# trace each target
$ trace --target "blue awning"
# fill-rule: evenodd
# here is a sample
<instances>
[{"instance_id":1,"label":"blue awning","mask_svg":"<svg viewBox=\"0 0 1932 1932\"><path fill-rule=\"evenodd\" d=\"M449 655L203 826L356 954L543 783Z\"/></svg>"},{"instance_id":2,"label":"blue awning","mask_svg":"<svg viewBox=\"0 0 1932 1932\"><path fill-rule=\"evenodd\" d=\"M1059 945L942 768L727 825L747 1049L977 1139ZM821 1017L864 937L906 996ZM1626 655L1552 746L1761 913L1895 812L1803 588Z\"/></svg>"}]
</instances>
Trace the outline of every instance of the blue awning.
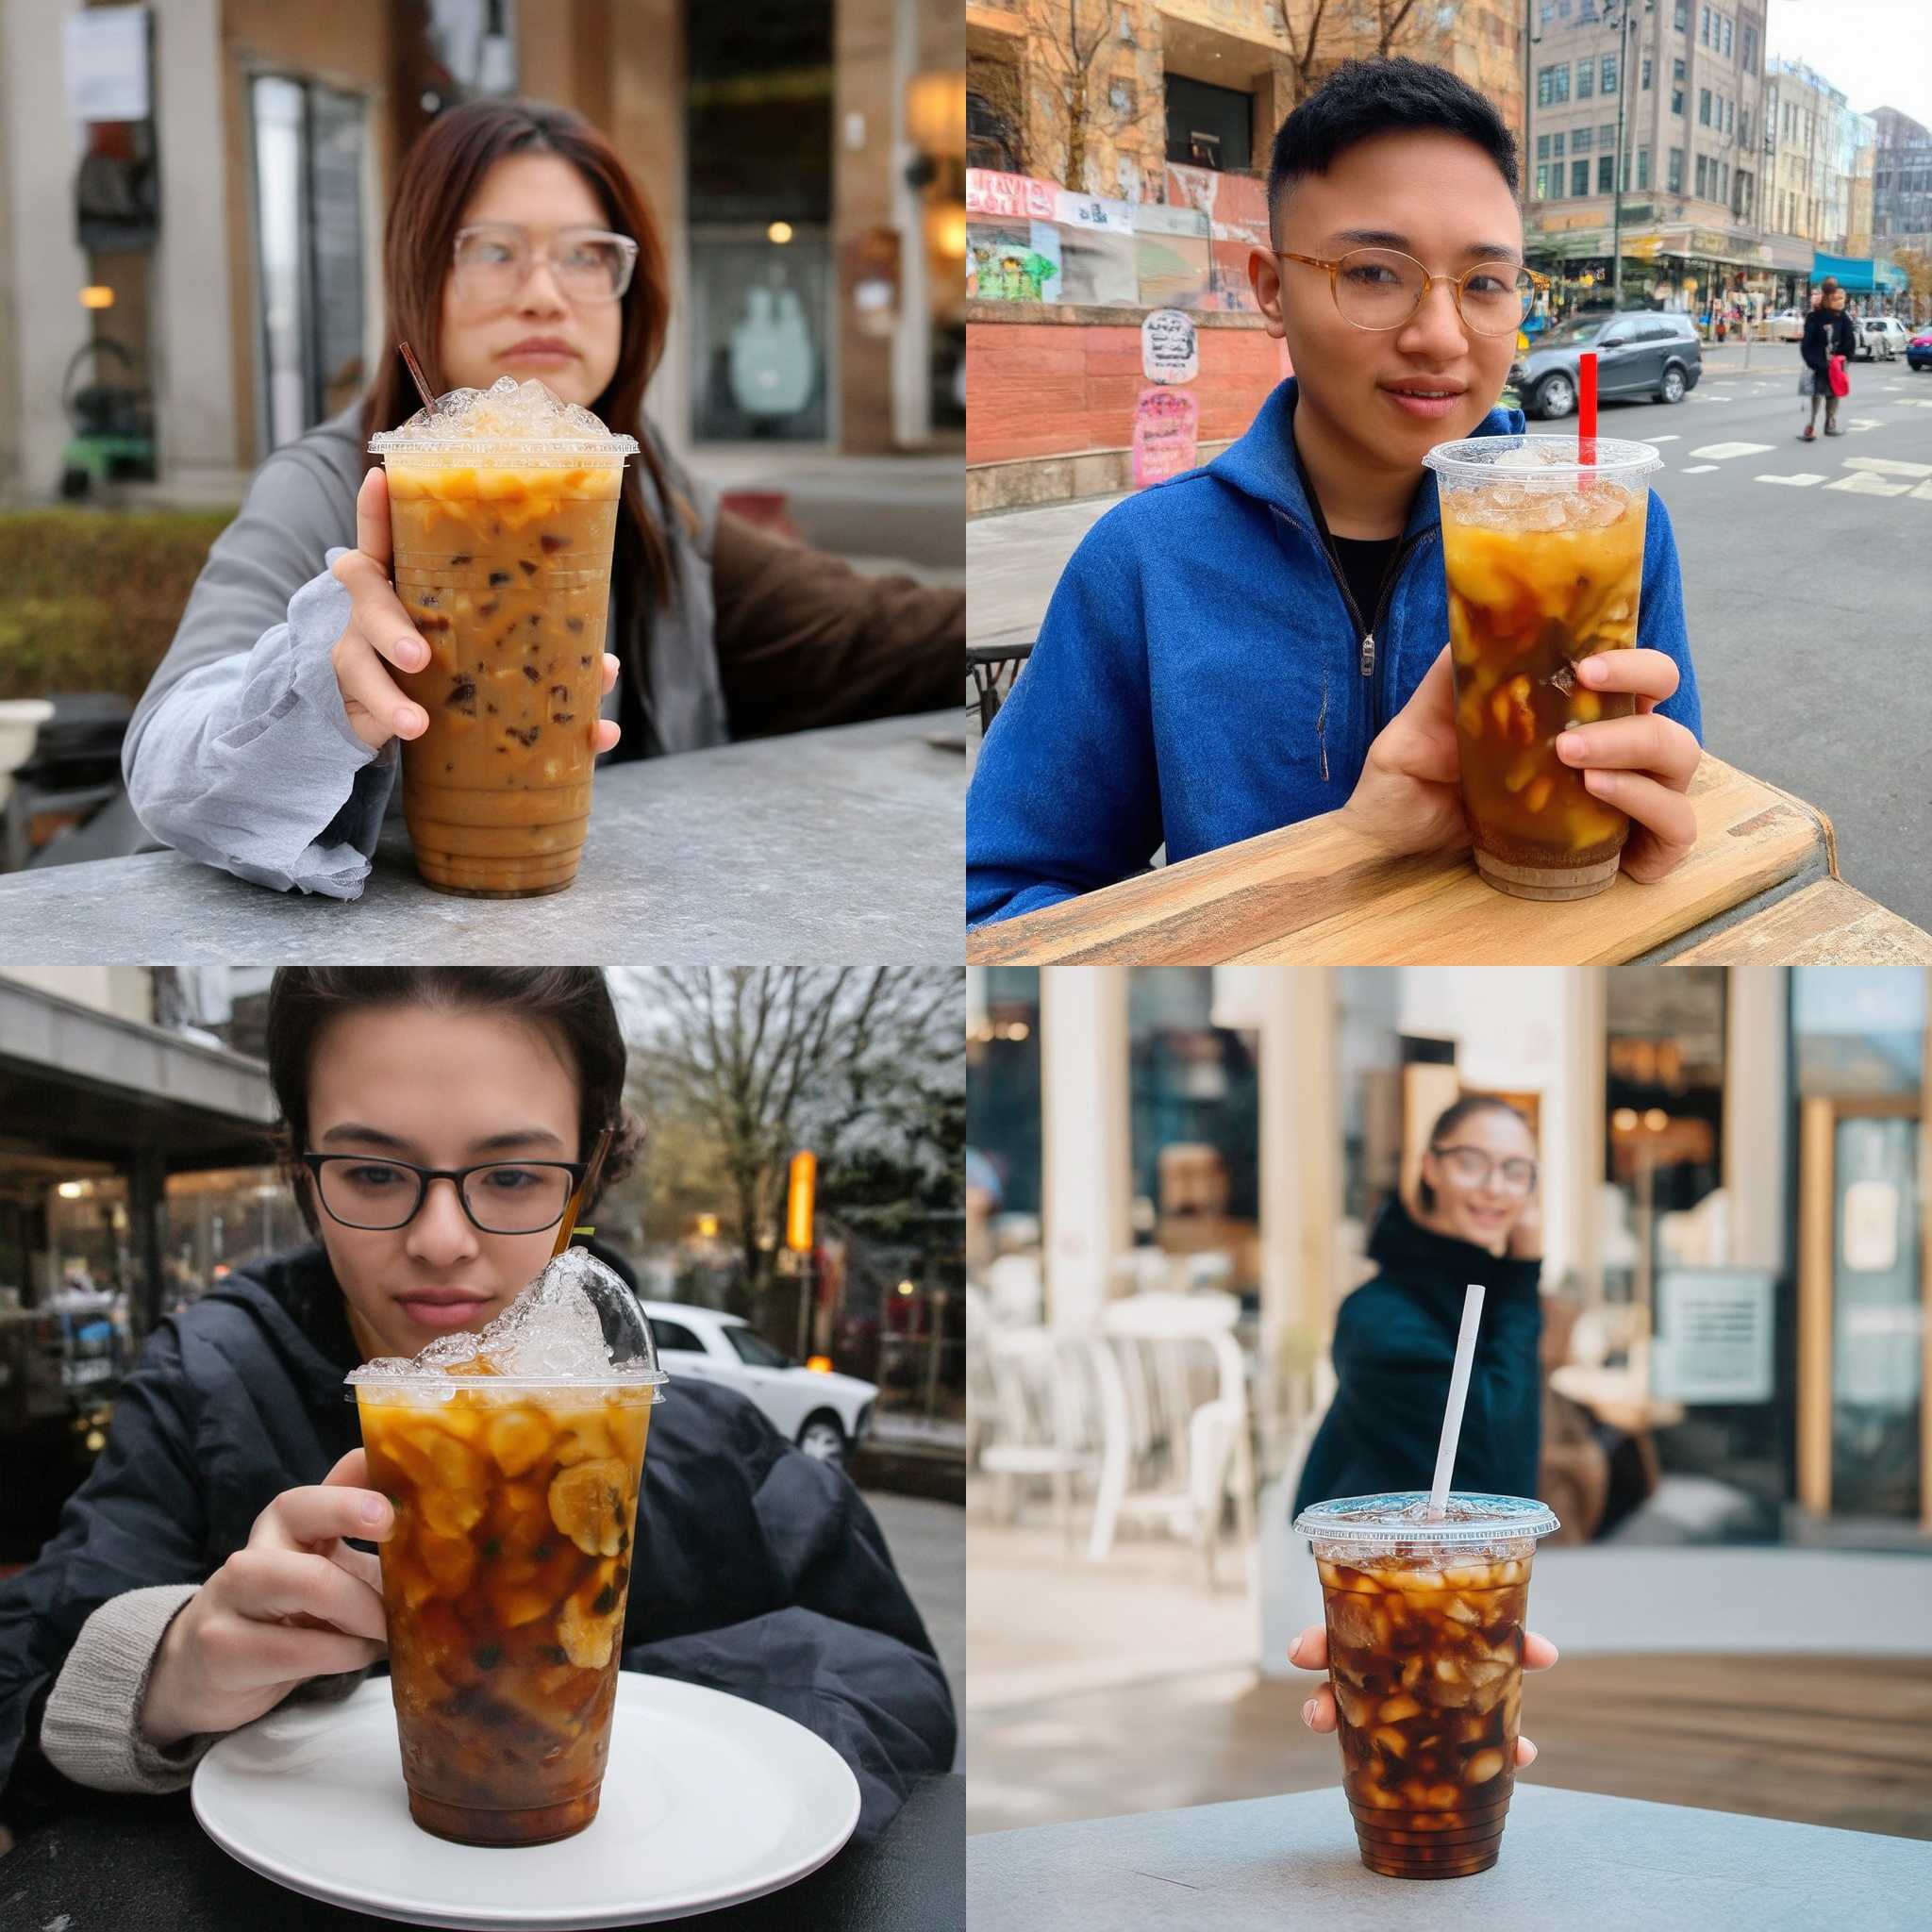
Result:
<instances>
[{"instance_id":1,"label":"blue awning","mask_svg":"<svg viewBox=\"0 0 1932 1932\"><path fill-rule=\"evenodd\" d=\"M1905 271L1892 262L1816 253L1811 271L1811 280L1814 286L1827 275L1833 275L1848 293L1904 293L1908 285Z\"/></svg>"}]
</instances>

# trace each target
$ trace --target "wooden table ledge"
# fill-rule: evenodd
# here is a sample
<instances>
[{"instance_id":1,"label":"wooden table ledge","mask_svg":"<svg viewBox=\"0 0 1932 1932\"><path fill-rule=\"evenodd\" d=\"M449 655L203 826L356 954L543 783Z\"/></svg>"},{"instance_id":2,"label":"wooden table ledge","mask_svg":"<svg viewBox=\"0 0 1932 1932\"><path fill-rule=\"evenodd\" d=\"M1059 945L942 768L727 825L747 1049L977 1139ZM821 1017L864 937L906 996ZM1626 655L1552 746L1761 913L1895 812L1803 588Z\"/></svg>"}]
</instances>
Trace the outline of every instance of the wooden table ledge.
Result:
<instances>
[{"instance_id":1,"label":"wooden table ledge","mask_svg":"<svg viewBox=\"0 0 1932 1932\"><path fill-rule=\"evenodd\" d=\"M1696 934L1698 928L1785 886L1840 885L1834 835L1828 820L1811 806L1707 754L1690 790L1700 830L1690 856L1661 882L1642 886L1621 876L1607 892L1561 905L1514 900L1481 882L1467 853L1393 858L1328 814L1168 866L1068 902L969 932L966 957L971 963L1607 964L1632 960ZM1775 959L1780 932L1798 943L1802 915L1789 912L1759 947L1745 937L1756 917L1717 937L1767 964ZM1864 900L1889 923L1883 957L1919 957L1905 949L1932 938ZM1838 900L1810 913L1813 940L1820 916L1850 909Z\"/></svg>"}]
</instances>

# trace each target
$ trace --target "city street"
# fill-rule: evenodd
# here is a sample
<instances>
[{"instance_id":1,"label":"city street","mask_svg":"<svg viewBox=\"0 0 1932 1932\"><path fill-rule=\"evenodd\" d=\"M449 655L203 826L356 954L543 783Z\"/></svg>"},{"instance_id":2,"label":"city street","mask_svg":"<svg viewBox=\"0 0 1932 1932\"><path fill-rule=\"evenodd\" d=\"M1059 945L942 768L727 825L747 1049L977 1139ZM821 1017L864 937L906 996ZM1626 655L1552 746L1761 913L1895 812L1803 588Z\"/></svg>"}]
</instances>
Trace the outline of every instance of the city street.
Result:
<instances>
[{"instance_id":1,"label":"city street","mask_svg":"<svg viewBox=\"0 0 1932 1932\"><path fill-rule=\"evenodd\" d=\"M1932 373L1913 375L1904 361L1854 364L1841 417L1846 435L1802 444L1795 343L1751 344L1706 351L1704 379L1683 404L1606 403L1600 432L1657 443L1665 462L1655 482L1671 513L1682 558L1688 626L1703 695L1707 744L1716 756L1813 804L1833 821L1844 879L1914 924L1932 928L1932 880L1923 848L1925 576L1908 566L1932 541ZM1098 500L977 519L968 525L969 632L974 641L1031 638L1066 558L1112 500ZM1575 418L1530 426L1539 433L1574 433Z\"/></svg>"}]
</instances>

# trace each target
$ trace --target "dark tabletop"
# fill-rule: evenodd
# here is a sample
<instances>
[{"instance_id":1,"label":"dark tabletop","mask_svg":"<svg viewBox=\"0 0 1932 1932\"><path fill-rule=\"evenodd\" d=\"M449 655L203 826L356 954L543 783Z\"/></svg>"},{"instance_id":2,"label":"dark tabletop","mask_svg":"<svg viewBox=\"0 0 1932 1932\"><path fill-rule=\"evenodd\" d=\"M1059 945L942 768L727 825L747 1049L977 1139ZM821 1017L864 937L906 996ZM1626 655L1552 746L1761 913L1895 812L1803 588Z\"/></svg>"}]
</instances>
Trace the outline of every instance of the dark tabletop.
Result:
<instances>
[{"instance_id":1,"label":"dark tabletop","mask_svg":"<svg viewBox=\"0 0 1932 1932\"><path fill-rule=\"evenodd\" d=\"M0 1928L34 1932L64 1918L60 1932L317 1932L397 1924L317 1901L276 1885L231 1858L200 1830L186 1791L165 1797L92 1795L89 1803L30 1832L0 1862ZM964 1777L953 1774L924 1779L881 1840L868 1846L850 1844L826 1865L788 1889L686 1922L713 1932L961 1932L964 1925Z\"/></svg>"},{"instance_id":2,"label":"dark tabletop","mask_svg":"<svg viewBox=\"0 0 1932 1932\"><path fill-rule=\"evenodd\" d=\"M361 897L355 902L269 891L169 851L0 874L0 948L40 963L384 962L511 963L565 958L589 963L839 963L856 959L958 963L963 918L963 711L949 710L774 738L600 769L594 783L591 826L576 883L559 895L515 901L482 901L435 892L417 879L400 817L391 815Z\"/></svg>"}]
</instances>

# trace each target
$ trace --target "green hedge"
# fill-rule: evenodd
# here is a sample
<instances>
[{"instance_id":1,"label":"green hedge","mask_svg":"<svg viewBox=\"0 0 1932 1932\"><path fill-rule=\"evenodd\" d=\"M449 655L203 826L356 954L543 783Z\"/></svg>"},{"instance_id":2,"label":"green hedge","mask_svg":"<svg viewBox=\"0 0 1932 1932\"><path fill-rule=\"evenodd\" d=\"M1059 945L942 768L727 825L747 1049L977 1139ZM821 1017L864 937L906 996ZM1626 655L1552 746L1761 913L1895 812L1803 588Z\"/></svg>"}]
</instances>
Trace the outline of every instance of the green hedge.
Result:
<instances>
[{"instance_id":1,"label":"green hedge","mask_svg":"<svg viewBox=\"0 0 1932 1932\"><path fill-rule=\"evenodd\" d=\"M50 509L0 513L0 697L32 697L54 691L116 691L136 700L167 649L209 547L235 511L150 512Z\"/></svg>"}]
</instances>

